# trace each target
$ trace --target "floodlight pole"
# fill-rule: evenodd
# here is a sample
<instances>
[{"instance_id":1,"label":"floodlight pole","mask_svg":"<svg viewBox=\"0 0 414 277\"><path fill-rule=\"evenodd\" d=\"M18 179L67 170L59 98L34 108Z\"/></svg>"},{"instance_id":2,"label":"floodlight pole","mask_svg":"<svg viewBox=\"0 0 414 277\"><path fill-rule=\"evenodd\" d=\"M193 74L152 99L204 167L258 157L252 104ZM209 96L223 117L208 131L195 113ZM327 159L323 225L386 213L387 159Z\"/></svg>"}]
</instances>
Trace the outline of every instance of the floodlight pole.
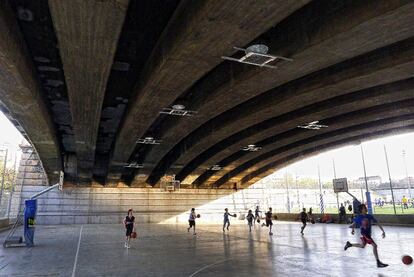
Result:
<instances>
[{"instance_id":1,"label":"floodlight pole","mask_svg":"<svg viewBox=\"0 0 414 277\"><path fill-rule=\"evenodd\" d=\"M335 161L333 157L332 160L333 168L334 178L335 179L337 178L336 171ZM337 201L337 208L339 212L339 194L337 191L336 195Z\"/></svg>"},{"instance_id":2,"label":"floodlight pole","mask_svg":"<svg viewBox=\"0 0 414 277\"><path fill-rule=\"evenodd\" d=\"M319 184L320 194L320 211L322 215L324 212L324 203L322 191L322 185L321 181L320 172L319 161L317 165L318 175Z\"/></svg>"},{"instance_id":3,"label":"floodlight pole","mask_svg":"<svg viewBox=\"0 0 414 277\"><path fill-rule=\"evenodd\" d=\"M362 144L360 144L360 148L361 152L363 166L364 176L365 185L366 189L366 196L367 206L368 214L373 214L372 204L369 190L368 186L366 170L364 154Z\"/></svg>"},{"instance_id":4,"label":"floodlight pole","mask_svg":"<svg viewBox=\"0 0 414 277\"><path fill-rule=\"evenodd\" d=\"M287 189L287 205L288 213L291 213L290 204L289 186L287 173L287 169L285 172L285 173L286 191Z\"/></svg>"},{"instance_id":5,"label":"floodlight pole","mask_svg":"<svg viewBox=\"0 0 414 277\"><path fill-rule=\"evenodd\" d=\"M300 211L301 206L300 205L300 198L299 191L298 178L296 170L295 173L295 183L297 191L297 203Z\"/></svg>"},{"instance_id":6,"label":"floodlight pole","mask_svg":"<svg viewBox=\"0 0 414 277\"><path fill-rule=\"evenodd\" d=\"M394 196L393 190L391 177L390 172L389 166L388 157L385 144L384 145L384 150L386 162L387 168L389 179L390 187L392 198L394 213L396 216L396 210Z\"/></svg>"},{"instance_id":7,"label":"floodlight pole","mask_svg":"<svg viewBox=\"0 0 414 277\"><path fill-rule=\"evenodd\" d=\"M408 183L409 196L411 200L412 199L411 186L411 182L410 178L408 174L408 171L406 161L406 153L404 149L402 152L403 160L405 168L406 175Z\"/></svg>"}]
</instances>

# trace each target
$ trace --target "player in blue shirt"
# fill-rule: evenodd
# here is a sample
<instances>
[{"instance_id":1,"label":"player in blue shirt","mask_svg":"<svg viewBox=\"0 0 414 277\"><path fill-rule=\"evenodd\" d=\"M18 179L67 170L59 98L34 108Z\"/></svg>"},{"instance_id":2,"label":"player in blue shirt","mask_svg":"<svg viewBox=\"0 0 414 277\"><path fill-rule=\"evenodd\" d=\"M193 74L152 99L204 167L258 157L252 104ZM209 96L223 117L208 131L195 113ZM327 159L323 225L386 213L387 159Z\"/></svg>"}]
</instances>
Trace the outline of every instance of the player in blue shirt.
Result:
<instances>
[{"instance_id":1,"label":"player in blue shirt","mask_svg":"<svg viewBox=\"0 0 414 277\"><path fill-rule=\"evenodd\" d=\"M375 218L371 215L367 213L367 208L365 204L360 204L359 207L360 214L354 218L354 223L350 226L352 229L352 235L356 234L355 233L355 227L360 227L361 239L362 243L357 243L351 244L348 240L344 248L345 251L350 247L355 247L364 248L367 244L371 244L373 247L373 252L377 262L377 267L381 268L389 265L381 262L378 256L377 245L374 241L371 236L371 232L372 222L376 223L382 232L382 237L385 238L385 231Z\"/></svg>"}]
</instances>

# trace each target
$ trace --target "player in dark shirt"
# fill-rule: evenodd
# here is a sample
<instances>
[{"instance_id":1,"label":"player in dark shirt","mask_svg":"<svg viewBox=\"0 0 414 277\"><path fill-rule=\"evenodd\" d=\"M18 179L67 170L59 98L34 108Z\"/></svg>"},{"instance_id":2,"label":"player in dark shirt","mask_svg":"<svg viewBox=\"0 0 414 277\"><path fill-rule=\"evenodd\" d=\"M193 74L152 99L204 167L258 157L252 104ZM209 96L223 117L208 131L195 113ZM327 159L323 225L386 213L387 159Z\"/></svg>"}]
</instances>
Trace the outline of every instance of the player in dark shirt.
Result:
<instances>
[{"instance_id":1,"label":"player in dark shirt","mask_svg":"<svg viewBox=\"0 0 414 277\"><path fill-rule=\"evenodd\" d=\"M255 217L252 212L252 210L249 210L247 215L246 218L248 222L249 230L251 233L251 227L252 229L253 222L255 218Z\"/></svg>"},{"instance_id":2,"label":"player in dark shirt","mask_svg":"<svg viewBox=\"0 0 414 277\"><path fill-rule=\"evenodd\" d=\"M225 208L225 212L223 216L224 216L223 223L223 232L225 232L225 228L226 228L228 232L229 230L230 223L229 216L234 217L236 217L236 214L232 215L229 213L227 208Z\"/></svg>"},{"instance_id":3,"label":"player in dark shirt","mask_svg":"<svg viewBox=\"0 0 414 277\"><path fill-rule=\"evenodd\" d=\"M254 221L254 225L257 219L259 224L260 222L260 216L261 212L259 206L257 206L255 210Z\"/></svg>"},{"instance_id":4,"label":"player in dark shirt","mask_svg":"<svg viewBox=\"0 0 414 277\"><path fill-rule=\"evenodd\" d=\"M272 209L273 208L269 207L269 211L265 213L265 222L267 223L263 223L262 226L263 227L265 226L270 228L269 233L269 235L273 235L272 230L273 223L272 220L273 215L272 213Z\"/></svg>"},{"instance_id":5,"label":"player in dark shirt","mask_svg":"<svg viewBox=\"0 0 414 277\"><path fill-rule=\"evenodd\" d=\"M308 216L306 212L306 208L303 208L303 211L299 214L301 215L299 215L303 225L302 224L301 231L300 233L303 235L304 234L303 232L306 227L308 218Z\"/></svg>"},{"instance_id":6,"label":"player in dark shirt","mask_svg":"<svg viewBox=\"0 0 414 277\"><path fill-rule=\"evenodd\" d=\"M385 231L375 218L371 215L367 213L367 208L365 204L360 204L359 207L360 214L357 215L354 219L354 223L350 226L352 229L352 236L355 232L355 227L360 227L361 239L362 243L357 243L351 244L348 240L344 248L345 251L350 247L355 247L364 248L367 244L371 244L373 247L373 252L377 262L377 267L381 268L389 265L381 262L378 256L377 245L374 241L371 236L371 230L372 222L377 223L378 227L382 230L382 237L385 238Z\"/></svg>"},{"instance_id":7,"label":"player in dark shirt","mask_svg":"<svg viewBox=\"0 0 414 277\"><path fill-rule=\"evenodd\" d=\"M126 236L125 245L124 243L125 248L130 248L130 243L131 235L135 228L135 218L132 213L133 213L133 210L131 209L128 210L128 214L126 217L123 222L126 229Z\"/></svg>"}]
</instances>

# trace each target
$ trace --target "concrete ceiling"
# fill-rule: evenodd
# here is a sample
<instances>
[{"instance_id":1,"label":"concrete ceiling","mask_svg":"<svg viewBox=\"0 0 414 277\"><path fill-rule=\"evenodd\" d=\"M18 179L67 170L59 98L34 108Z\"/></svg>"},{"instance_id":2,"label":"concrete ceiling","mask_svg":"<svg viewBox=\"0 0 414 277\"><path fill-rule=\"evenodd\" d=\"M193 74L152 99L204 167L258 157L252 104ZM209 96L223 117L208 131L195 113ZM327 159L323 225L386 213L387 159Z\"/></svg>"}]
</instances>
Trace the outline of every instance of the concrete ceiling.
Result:
<instances>
[{"instance_id":1,"label":"concrete ceiling","mask_svg":"<svg viewBox=\"0 0 414 277\"><path fill-rule=\"evenodd\" d=\"M33 1L0 1L0 106L10 119L35 146L50 180L55 182L58 170L63 169L68 180L83 185L95 183L112 186L122 183L133 186L157 185L164 174L173 174L186 185L209 187L231 186L235 183L247 186L286 165L308 156L340 146L390 134L412 131L414 122L414 1L375 0L369 1L289 1L261 0L257 1L221 0L192 1L188 0L100 1L75 1L45 0ZM249 65L223 60L222 56L240 57L233 47L247 47L254 44L267 44L270 54L293 59L277 62L277 69ZM186 110L195 111L193 116L173 116L159 112L176 104L184 105ZM329 127L318 130L301 129L296 126L316 121ZM154 137L160 144L138 144L137 139ZM262 148L254 152L241 150L251 143ZM125 167L132 163L143 164L142 168ZM212 165L220 165L220 170L211 170Z\"/></svg>"}]
</instances>

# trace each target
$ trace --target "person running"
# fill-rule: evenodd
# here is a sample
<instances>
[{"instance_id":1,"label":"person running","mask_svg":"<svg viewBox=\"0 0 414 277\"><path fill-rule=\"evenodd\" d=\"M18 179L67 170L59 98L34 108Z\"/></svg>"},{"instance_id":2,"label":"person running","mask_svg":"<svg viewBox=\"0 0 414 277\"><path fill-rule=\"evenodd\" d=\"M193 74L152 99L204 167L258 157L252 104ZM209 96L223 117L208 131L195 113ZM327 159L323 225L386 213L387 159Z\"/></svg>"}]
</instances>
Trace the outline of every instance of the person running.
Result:
<instances>
[{"instance_id":1,"label":"person running","mask_svg":"<svg viewBox=\"0 0 414 277\"><path fill-rule=\"evenodd\" d=\"M361 239L362 243L356 243L352 244L348 240L344 248L345 252L349 247L355 247L364 248L367 244L371 244L373 247L373 252L377 262L377 267L381 268L389 266L385 264L380 261L378 255L377 245L374 241L371 236L371 230L372 222L377 223L378 227L382 230L382 237L385 238L385 231L375 218L371 214L367 214L367 208L365 204L360 204L359 207L360 214L355 217L354 222L350 227L352 228L351 234L354 235L355 233L355 227L361 226L360 227Z\"/></svg>"},{"instance_id":2,"label":"person running","mask_svg":"<svg viewBox=\"0 0 414 277\"><path fill-rule=\"evenodd\" d=\"M259 224L260 222L260 216L261 218L260 214L262 213L260 210L259 206L257 206L255 210L254 223L255 225L257 219L258 221Z\"/></svg>"},{"instance_id":3,"label":"person running","mask_svg":"<svg viewBox=\"0 0 414 277\"><path fill-rule=\"evenodd\" d=\"M300 233L303 235L304 234L303 232L306 227L308 218L308 214L306 212L306 208L303 208L303 211L299 214L301 215L299 215L303 225L302 224L301 231Z\"/></svg>"},{"instance_id":4,"label":"person running","mask_svg":"<svg viewBox=\"0 0 414 277\"><path fill-rule=\"evenodd\" d=\"M251 231L252 226L253 224L254 219L255 221L255 216L253 215L252 210L249 210L247 215L246 218L248 222L249 230L250 233Z\"/></svg>"},{"instance_id":5,"label":"person running","mask_svg":"<svg viewBox=\"0 0 414 277\"><path fill-rule=\"evenodd\" d=\"M188 223L189 221L189 227L187 229L188 233L192 227L193 229L193 235L196 235L196 225L195 221L197 216L195 210L195 208L192 208L190 213Z\"/></svg>"},{"instance_id":6,"label":"person running","mask_svg":"<svg viewBox=\"0 0 414 277\"><path fill-rule=\"evenodd\" d=\"M265 223L262 224L262 228L263 227L265 226L270 228L269 231L269 235L273 235L272 230L273 223L272 220L272 216L273 216L272 212L272 208L270 206L268 212L265 213Z\"/></svg>"},{"instance_id":7,"label":"person running","mask_svg":"<svg viewBox=\"0 0 414 277\"><path fill-rule=\"evenodd\" d=\"M225 228L226 228L228 232L229 230L230 223L229 216L236 217L236 214L232 215L229 213L227 208L225 208L224 218L223 225L223 232L225 232ZM227 224L227 228L226 226Z\"/></svg>"},{"instance_id":8,"label":"person running","mask_svg":"<svg viewBox=\"0 0 414 277\"><path fill-rule=\"evenodd\" d=\"M133 210L131 209L129 209L126 217L123 222L126 229L126 238L125 242L124 247L129 249L130 247L130 241L132 232L136 231L135 230L135 218L133 215Z\"/></svg>"}]
</instances>

